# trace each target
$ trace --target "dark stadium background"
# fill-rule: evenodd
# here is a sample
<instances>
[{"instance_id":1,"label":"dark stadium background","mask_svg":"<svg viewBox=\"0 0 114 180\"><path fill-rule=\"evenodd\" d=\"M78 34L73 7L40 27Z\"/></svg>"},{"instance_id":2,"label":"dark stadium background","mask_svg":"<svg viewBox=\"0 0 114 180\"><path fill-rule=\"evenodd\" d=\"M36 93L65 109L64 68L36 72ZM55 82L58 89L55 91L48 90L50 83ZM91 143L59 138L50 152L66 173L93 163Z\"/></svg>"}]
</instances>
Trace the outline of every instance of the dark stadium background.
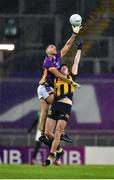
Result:
<instances>
[{"instance_id":1,"label":"dark stadium background","mask_svg":"<svg viewBox=\"0 0 114 180\"><path fill-rule=\"evenodd\" d=\"M99 163L100 160L94 162L94 159L85 161L90 151L86 148L95 147L99 157L104 152L103 158L108 153L108 158L103 161L101 159L101 164L114 164L114 160L111 158L114 144L114 114L113 110L114 104L114 0L31 0L0 0L0 44L14 44L16 48L12 51L0 50L0 153L1 163L5 163L5 149L10 157L10 150L15 149L26 156L28 152L28 148L33 148L34 144L35 128L30 134L26 133L36 115L36 111L39 110L39 105L37 97L37 91L38 81L42 73L42 66L45 55L45 47L50 43L54 43L60 50L71 35L72 29L69 20L70 15L77 13L81 15L83 20L82 25L83 27L79 34L84 41L82 57L79 68L79 73L77 79L82 85L82 90L79 91L79 95L74 95L74 106L66 132L74 139L72 144L63 143L69 156L70 148L75 150L81 154L84 158L72 163L86 164L87 163ZM70 68L75 54L76 47L75 42L68 54L63 58L63 62L68 64ZM27 163L31 161L25 158L21 163L25 162ZM6 163L16 163L8 159ZM46 146L43 146L42 154L45 150ZM67 163L70 162L69 158L68 161L63 160Z\"/></svg>"}]
</instances>

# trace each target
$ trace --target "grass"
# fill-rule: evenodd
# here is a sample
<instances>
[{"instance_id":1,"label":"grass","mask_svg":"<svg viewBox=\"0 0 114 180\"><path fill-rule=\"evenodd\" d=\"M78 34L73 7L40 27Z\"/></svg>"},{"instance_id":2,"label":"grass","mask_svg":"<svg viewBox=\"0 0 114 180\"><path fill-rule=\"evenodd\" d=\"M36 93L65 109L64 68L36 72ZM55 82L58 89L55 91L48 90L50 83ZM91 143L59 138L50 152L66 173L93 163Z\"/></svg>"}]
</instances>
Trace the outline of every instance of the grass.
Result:
<instances>
[{"instance_id":1,"label":"grass","mask_svg":"<svg viewBox=\"0 0 114 180\"><path fill-rule=\"evenodd\" d=\"M59 167L52 165L48 167L45 168L40 165L30 165L25 164L21 165L0 165L0 179L114 179L114 166L93 165L82 165L84 166L78 165L64 165Z\"/></svg>"}]
</instances>

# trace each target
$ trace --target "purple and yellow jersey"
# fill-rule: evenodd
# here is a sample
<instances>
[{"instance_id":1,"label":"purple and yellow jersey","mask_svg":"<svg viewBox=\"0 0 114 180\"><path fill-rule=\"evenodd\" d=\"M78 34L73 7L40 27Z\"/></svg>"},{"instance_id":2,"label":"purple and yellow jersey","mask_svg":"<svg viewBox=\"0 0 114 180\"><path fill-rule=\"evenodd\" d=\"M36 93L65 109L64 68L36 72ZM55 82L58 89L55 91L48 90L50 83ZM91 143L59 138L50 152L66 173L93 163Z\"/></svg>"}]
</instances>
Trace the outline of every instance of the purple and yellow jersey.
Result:
<instances>
[{"instance_id":1,"label":"purple and yellow jersey","mask_svg":"<svg viewBox=\"0 0 114 180\"><path fill-rule=\"evenodd\" d=\"M44 82L46 82L51 86L53 87L54 83L54 81L55 75L49 71L54 68L55 68L59 70L61 61L61 57L60 53L58 53L55 58L51 59L47 56L45 58L43 65L43 75L41 80Z\"/></svg>"}]
</instances>

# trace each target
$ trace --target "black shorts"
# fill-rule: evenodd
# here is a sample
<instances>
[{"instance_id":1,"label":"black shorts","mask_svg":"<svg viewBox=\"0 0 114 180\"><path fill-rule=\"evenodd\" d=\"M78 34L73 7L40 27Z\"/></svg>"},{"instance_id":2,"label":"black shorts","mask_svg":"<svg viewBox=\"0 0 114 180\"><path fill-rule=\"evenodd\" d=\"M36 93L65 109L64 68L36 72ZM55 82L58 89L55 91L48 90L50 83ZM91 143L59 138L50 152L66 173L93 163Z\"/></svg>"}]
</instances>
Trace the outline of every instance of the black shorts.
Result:
<instances>
[{"instance_id":1,"label":"black shorts","mask_svg":"<svg viewBox=\"0 0 114 180\"><path fill-rule=\"evenodd\" d=\"M70 115L71 109L71 105L65 103L59 102L55 102L57 103L53 103L48 113L48 117L54 120L63 120L68 121Z\"/></svg>"}]
</instances>

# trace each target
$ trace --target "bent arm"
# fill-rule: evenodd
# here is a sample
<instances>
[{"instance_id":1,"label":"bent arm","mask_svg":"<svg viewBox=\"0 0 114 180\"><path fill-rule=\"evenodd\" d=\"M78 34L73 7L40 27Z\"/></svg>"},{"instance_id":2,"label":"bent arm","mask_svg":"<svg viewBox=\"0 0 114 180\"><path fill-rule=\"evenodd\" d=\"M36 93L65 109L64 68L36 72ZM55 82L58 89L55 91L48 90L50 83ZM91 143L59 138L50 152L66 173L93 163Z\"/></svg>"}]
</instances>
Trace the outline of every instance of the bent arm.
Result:
<instances>
[{"instance_id":1,"label":"bent arm","mask_svg":"<svg viewBox=\"0 0 114 180\"><path fill-rule=\"evenodd\" d=\"M63 80L69 84L73 83L72 82L72 81L67 78L67 76L66 76L61 73L55 68L50 68L49 71L55 75L57 77Z\"/></svg>"},{"instance_id":2,"label":"bent arm","mask_svg":"<svg viewBox=\"0 0 114 180\"><path fill-rule=\"evenodd\" d=\"M74 59L74 63L72 67L72 73L76 75L77 75L78 71L78 68L81 57L81 51L83 50L79 49L78 49Z\"/></svg>"},{"instance_id":3,"label":"bent arm","mask_svg":"<svg viewBox=\"0 0 114 180\"><path fill-rule=\"evenodd\" d=\"M61 57L62 57L68 52L72 45L76 37L76 35L77 34L73 33L69 40L68 40L60 52L61 53Z\"/></svg>"}]
</instances>

